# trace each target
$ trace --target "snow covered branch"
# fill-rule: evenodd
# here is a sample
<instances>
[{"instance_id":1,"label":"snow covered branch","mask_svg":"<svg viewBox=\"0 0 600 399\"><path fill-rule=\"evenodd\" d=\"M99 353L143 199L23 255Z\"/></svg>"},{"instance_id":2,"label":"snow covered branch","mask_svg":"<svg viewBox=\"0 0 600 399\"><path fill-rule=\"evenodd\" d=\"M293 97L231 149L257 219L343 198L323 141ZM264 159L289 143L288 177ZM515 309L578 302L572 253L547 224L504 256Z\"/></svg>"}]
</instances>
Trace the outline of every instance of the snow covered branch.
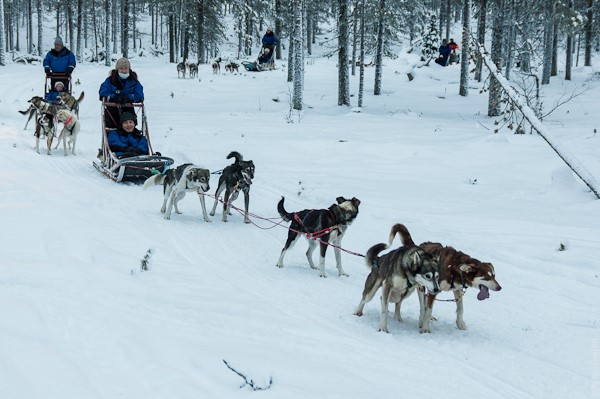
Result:
<instances>
[{"instance_id":1,"label":"snow covered branch","mask_svg":"<svg viewBox=\"0 0 600 399\"><path fill-rule=\"evenodd\" d=\"M590 189L595 195L600 200L600 187L592 174L580 163L578 159L562 146L560 142L542 123L536 116L534 111L530 108L502 74L498 70L495 64L487 57L485 48L478 42L474 40L474 47L478 48L480 54L484 64L491 74L495 77L506 93L511 101L518 109L522 113L524 117L538 133L550 146L567 165Z\"/></svg>"}]
</instances>

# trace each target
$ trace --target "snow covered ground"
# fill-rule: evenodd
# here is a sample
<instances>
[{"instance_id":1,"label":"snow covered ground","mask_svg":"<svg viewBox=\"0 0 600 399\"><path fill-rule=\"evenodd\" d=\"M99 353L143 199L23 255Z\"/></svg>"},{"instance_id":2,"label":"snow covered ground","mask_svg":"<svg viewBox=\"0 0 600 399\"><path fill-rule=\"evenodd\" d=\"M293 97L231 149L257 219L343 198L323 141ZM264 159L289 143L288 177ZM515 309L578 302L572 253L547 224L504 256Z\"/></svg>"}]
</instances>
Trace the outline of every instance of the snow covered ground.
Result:
<instances>
[{"instance_id":1,"label":"snow covered ground","mask_svg":"<svg viewBox=\"0 0 600 399\"><path fill-rule=\"evenodd\" d=\"M62 156L62 148L50 156L34 153L33 124L24 132L25 118L16 112L28 108L27 99L43 92L42 66L9 65L0 69L0 397L10 399L249 397L251 389L222 362L225 360L259 386L266 386L272 377L271 389L252 394L267 398L372 398L392 395L403 397L439 395L445 398L600 398L600 202L538 135L514 135L508 129L494 134L494 121L487 117L487 96L472 82L469 97L458 96L459 66L418 69L412 83L404 75L414 59L385 60L383 96L372 97L373 68L366 69L365 107L359 112L338 105L335 61L317 56L306 67L304 111L299 115L290 115L286 60L278 61L278 70L258 73L212 75L209 65L200 65L200 80L178 79L175 66L160 58L132 58L132 66L138 72L146 94L146 108L154 148L180 163L194 162L215 172L230 163L225 158L233 149L252 159L257 167L251 194L251 213L267 217L277 216L276 202L285 195L288 210L331 206L338 195L362 200L359 217L349 229L342 246L363 254L373 243L385 242L393 223L405 223L416 242L439 241L494 264L502 292L491 292L488 301L476 300L476 290L467 290L465 300L466 332L456 329L454 303L440 302L435 307L432 334L419 334L417 296L403 304L404 323L390 319L390 334L378 332L379 300L372 300L360 319L352 314L360 299L367 270L362 258L350 254L341 255L348 277L337 277L334 259L330 250L326 265L327 279L308 267L301 241L286 257L286 268L275 267L287 231L280 226L265 230L244 222L241 215L235 213L227 224L220 221L220 213L207 223L202 220L198 198L190 194L179 204L183 214L164 221L159 209L162 203L162 189L113 183L91 166L100 143L100 104L96 95L109 67L80 63L74 74L76 95L85 90L77 156ZM583 86L589 90L557 110L544 123L596 177L600 176L600 137L595 132L599 125L597 69L578 67L571 82L553 78L551 87L544 88L548 106L563 93ZM152 248L151 270L140 271L140 260ZM273 227L268 221L252 219L261 228ZM353 77L351 86L356 95L358 81Z\"/></svg>"}]
</instances>

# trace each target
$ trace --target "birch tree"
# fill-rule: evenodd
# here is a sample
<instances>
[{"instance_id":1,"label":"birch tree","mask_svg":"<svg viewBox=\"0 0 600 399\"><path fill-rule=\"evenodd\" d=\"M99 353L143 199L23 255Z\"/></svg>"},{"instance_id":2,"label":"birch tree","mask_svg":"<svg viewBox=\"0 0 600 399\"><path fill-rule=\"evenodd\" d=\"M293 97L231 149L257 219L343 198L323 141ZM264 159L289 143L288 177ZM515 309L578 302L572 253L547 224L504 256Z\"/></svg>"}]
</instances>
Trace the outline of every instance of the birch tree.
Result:
<instances>
[{"instance_id":1,"label":"birch tree","mask_svg":"<svg viewBox=\"0 0 600 399\"><path fill-rule=\"evenodd\" d=\"M293 67L294 71L293 76L293 91L292 106L294 110L302 110L303 94L303 56L302 58L303 50L303 15L302 0L293 0L294 26L294 33L293 38L295 51L293 61Z\"/></svg>"},{"instance_id":2,"label":"birch tree","mask_svg":"<svg viewBox=\"0 0 600 399\"><path fill-rule=\"evenodd\" d=\"M350 105L349 82L348 51L349 38L348 19L348 0L338 0L338 105Z\"/></svg>"},{"instance_id":3,"label":"birch tree","mask_svg":"<svg viewBox=\"0 0 600 399\"><path fill-rule=\"evenodd\" d=\"M487 14L487 0L481 0L478 19L477 34L477 40L480 46L484 46L485 44L486 22ZM478 82L482 82L482 74L483 62L481 54L478 52L476 60L476 69L475 78Z\"/></svg>"},{"instance_id":4,"label":"birch tree","mask_svg":"<svg viewBox=\"0 0 600 399\"><path fill-rule=\"evenodd\" d=\"M379 8L377 18L377 39L375 59L375 70L374 95L381 95L382 80L383 58L384 25L386 1L384 0L379 0Z\"/></svg>"},{"instance_id":5,"label":"birch tree","mask_svg":"<svg viewBox=\"0 0 600 399\"><path fill-rule=\"evenodd\" d=\"M463 31L462 35L461 66L460 83L459 94L462 96L468 96L469 72L469 63L468 58L471 39L471 27L470 23L471 13L470 15L471 7L471 0L464 0L462 16Z\"/></svg>"},{"instance_id":6,"label":"birch tree","mask_svg":"<svg viewBox=\"0 0 600 399\"><path fill-rule=\"evenodd\" d=\"M105 66L111 66L111 53L110 48L111 42L110 38L111 28L111 7L110 7L112 0L104 0L105 18L104 44L105 46Z\"/></svg>"},{"instance_id":7,"label":"birch tree","mask_svg":"<svg viewBox=\"0 0 600 399\"><path fill-rule=\"evenodd\" d=\"M6 33L5 27L4 20L5 22L4 15L4 0L0 0L0 66L4 66L6 65L5 54L5 49L6 45L5 40L5 31Z\"/></svg>"},{"instance_id":8,"label":"birch tree","mask_svg":"<svg viewBox=\"0 0 600 399\"><path fill-rule=\"evenodd\" d=\"M27 0L27 51L29 54L33 54L33 7L32 0Z\"/></svg>"},{"instance_id":9,"label":"birch tree","mask_svg":"<svg viewBox=\"0 0 600 399\"><path fill-rule=\"evenodd\" d=\"M365 47L365 0L361 0L360 13L360 39L359 74L359 84L358 103L358 107L362 107L363 103L364 83L364 69Z\"/></svg>"},{"instance_id":10,"label":"birch tree","mask_svg":"<svg viewBox=\"0 0 600 399\"><path fill-rule=\"evenodd\" d=\"M593 0L588 0L587 7L587 17L585 29L585 61L584 66L592 66L591 57L592 59L592 48L593 26Z\"/></svg>"},{"instance_id":11,"label":"birch tree","mask_svg":"<svg viewBox=\"0 0 600 399\"><path fill-rule=\"evenodd\" d=\"M503 15L504 1L506 0L493 0L492 25L492 37L491 60L500 71L502 64L502 45L504 21ZM488 116L499 116L501 107L502 87L496 77L493 74L490 78L490 83L488 105Z\"/></svg>"},{"instance_id":12,"label":"birch tree","mask_svg":"<svg viewBox=\"0 0 600 399\"><path fill-rule=\"evenodd\" d=\"M42 56L43 54L43 45L42 41L43 33L43 27L42 0L37 0L36 3L37 25L37 55ZM0 15L4 15L1 13L0 11ZM4 32L2 29L0 32Z\"/></svg>"}]
</instances>

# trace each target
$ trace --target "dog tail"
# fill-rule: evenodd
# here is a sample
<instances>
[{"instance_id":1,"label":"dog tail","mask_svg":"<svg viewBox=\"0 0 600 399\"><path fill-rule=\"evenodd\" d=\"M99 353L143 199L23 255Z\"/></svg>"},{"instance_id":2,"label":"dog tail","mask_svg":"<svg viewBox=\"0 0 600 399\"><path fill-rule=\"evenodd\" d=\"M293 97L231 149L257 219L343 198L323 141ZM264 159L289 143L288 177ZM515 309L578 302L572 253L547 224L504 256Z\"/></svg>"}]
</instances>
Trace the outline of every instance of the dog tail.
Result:
<instances>
[{"instance_id":1,"label":"dog tail","mask_svg":"<svg viewBox=\"0 0 600 399\"><path fill-rule=\"evenodd\" d=\"M389 240L390 247L396 234L400 234L402 245L408 247L416 246L409 232L406 227L402 224L397 224L393 225L390 233Z\"/></svg>"},{"instance_id":2,"label":"dog tail","mask_svg":"<svg viewBox=\"0 0 600 399\"><path fill-rule=\"evenodd\" d=\"M282 197L277 206L277 209L281 217L287 222L289 222L293 220L293 215L292 213L288 213L284 208L284 197Z\"/></svg>"},{"instance_id":3,"label":"dog tail","mask_svg":"<svg viewBox=\"0 0 600 399\"><path fill-rule=\"evenodd\" d=\"M235 164L239 164L242 160L243 162L243 157L240 153L236 151L232 151L226 158L226 159L235 158Z\"/></svg>"},{"instance_id":4,"label":"dog tail","mask_svg":"<svg viewBox=\"0 0 600 399\"><path fill-rule=\"evenodd\" d=\"M378 254L389 247L389 245L384 243L380 243L371 247L367 252L365 256L365 260L366 264L369 269L376 268L378 267L378 261L379 259Z\"/></svg>"},{"instance_id":5,"label":"dog tail","mask_svg":"<svg viewBox=\"0 0 600 399\"><path fill-rule=\"evenodd\" d=\"M145 181L142 188L146 189L151 186L163 184L166 175L162 174L158 174L152 176Z\"/></svg>"},{"instance_id":6,"label":"dog tail","mask_svg":"<svg viewBox=\"0 0 600 399\"><path fill-rule=\"evenodd\" d=\"M85 95L84 91L82 91L78 99L77 100L78 104L79 103L84 99L84 95Z\"/></svg>"}]
</instances>

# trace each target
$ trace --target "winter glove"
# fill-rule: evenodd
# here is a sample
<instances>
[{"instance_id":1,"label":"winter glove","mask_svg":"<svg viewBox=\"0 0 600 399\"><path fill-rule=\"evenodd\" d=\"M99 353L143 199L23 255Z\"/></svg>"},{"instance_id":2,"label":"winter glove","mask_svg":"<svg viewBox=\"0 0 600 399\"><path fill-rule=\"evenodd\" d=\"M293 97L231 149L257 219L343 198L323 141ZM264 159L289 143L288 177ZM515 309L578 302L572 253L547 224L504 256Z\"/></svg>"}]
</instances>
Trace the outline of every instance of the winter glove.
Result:
<instances>
[{"instance_id":1,"label":"winter glove","mask_svg":"<svg viewBox=\"0 0 600 399\"><path fill-rule=\"evenodd\" d=\"M51 73L49 68L45 68L45 73L47 77L50 76Z\"/></svg>"},{"instance_id":2,"label":"winter glove","mask_svg":"<svg viewBox=\"0 0 600 399\"><path fill-rule=\"evenodd\" d=\"M134 152L138 155L142 155L145 154L145 151L140 148L132 148L133 152Z\"/></svg>"},{"instance_id":3,"label":"winter glove","mask_svg":"<svg viewBox=\"0 0 600 399\"><path fill-rule=\"evenodd\" d=\"M67 71L67 75L68 73L69 75L73 72L74 68L72 67L68 67Z\"/></svg>"},{"instance_id":4,"label":"winter glove","mask_svg":"<svg viewBox=\"0 0 600 399\"><path fill-rule=\"evenodd\" d=\"M124 152L128 150L128 148L124 146L117 145L113 145L109 148L114 152Z\"/></svg>"},{"instance_id":5,"label":"winter glove","mask_svg":"<svg viewBox=\"0 0 600 399\"><path fill-rule=\"evenodd\" d=\"M125 94L119 94L114 97L113 101L117 103L122 104L129 103L130 101L129 97Z\"/></svg>"}]
</instances>

